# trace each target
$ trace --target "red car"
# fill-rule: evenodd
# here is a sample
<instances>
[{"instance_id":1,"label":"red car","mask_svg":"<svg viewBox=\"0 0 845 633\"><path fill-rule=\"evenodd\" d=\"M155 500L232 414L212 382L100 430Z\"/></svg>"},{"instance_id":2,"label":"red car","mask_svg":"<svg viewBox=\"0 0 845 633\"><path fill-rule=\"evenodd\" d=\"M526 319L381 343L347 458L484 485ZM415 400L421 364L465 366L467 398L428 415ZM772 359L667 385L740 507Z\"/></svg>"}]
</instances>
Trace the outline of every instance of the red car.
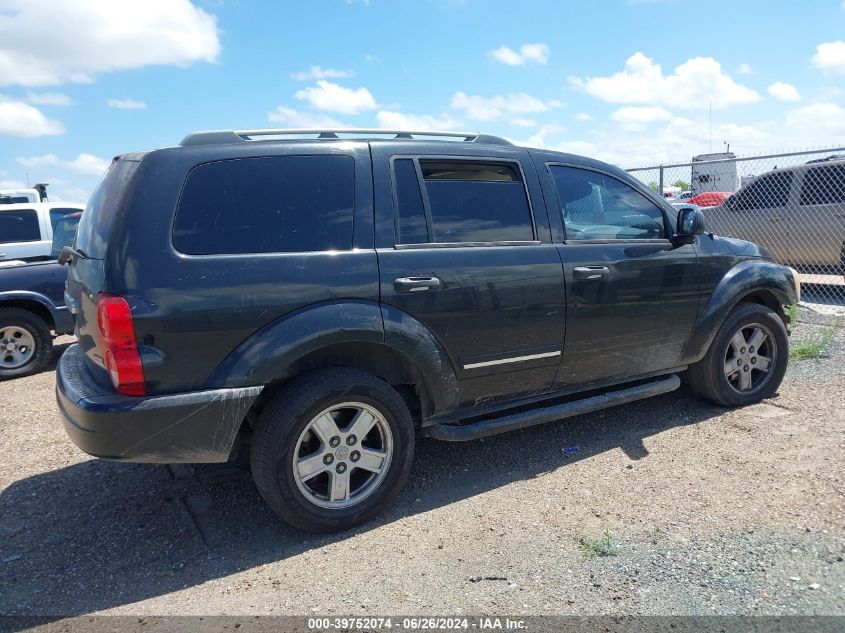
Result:
<instances>
[{"instance_id":1,"label":"red car","mask_svg":"<svg viewBox=\"0 0 845 633\"><path fill-rule=\"evenodd\" d=\"M694 204L701 207L717 206L722 204L724 200L731 196L733 192L717 192L703 192L685 201L690 204Z\"/></svg>"}]
</instances>

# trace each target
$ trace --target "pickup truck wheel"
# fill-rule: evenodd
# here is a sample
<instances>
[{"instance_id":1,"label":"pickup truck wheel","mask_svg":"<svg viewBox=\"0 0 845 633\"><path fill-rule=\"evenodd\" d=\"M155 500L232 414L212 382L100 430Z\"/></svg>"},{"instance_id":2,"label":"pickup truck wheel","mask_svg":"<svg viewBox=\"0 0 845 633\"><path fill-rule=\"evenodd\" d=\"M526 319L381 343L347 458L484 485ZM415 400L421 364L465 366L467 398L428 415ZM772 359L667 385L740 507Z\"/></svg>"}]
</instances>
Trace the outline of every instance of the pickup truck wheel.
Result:
<instances>
[{"instance_id":1,"label":"pickup truck wheel","mask_svg":"<svg viewBox=\"0 0 845 633\"><path fill-rule=\"evenodd\" d=\"M704 358L688 368L687 375L690 386L701 396L724 406L741 406L755 403L774 395L781 383L786 370L789 352L786 327L776 313L767 307L757 304L743 303L732 311L719 330Z\"/></svg>"},{"instance_id":2,"label":"pickup truck wheel","mask_svg":"<svg viewBox=\"0 0 845 633\"><path fill-rule=\"evenodd\" d=\"M285 386L270 402L259 417L251 448L251 467L256 486L271 508L291 525L310 532L325 533L344 530L373 519L401 488L408 476L414 451L414 427L407 407L400 395L385 382L366 372L345 368L333 368L310 373Z\"/></svg>"},{"instance_id":3,"label":"pickup truck wheel","mask_svg":"<svg viewBox=\"0 0 845 633\"><path fill-rule=\"evenodd\" d=\"M0 379L14 378L36 373L44 369L49 362L52 354L52 339L49 328L42 318L31 312L17 308L0 308Z\"/></svg>"}]
</instances>

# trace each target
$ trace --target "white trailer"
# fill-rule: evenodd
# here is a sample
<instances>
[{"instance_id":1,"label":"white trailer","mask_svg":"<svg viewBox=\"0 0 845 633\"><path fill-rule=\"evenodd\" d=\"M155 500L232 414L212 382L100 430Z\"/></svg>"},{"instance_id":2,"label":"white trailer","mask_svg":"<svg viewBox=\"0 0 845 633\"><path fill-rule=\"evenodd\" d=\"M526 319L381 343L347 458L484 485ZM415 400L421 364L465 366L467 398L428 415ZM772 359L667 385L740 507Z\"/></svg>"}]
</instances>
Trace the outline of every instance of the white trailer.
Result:
<instances>
[{"instance_id":1,"label":"white trailer","mask_svg":"<svg viewBox=\"0 0 845 633\"><path fill-rule=\"evenodd\" d=\"M739 186L737 174L736 155L731 152L696 155L692 158L691 181L691 189L694 194L712 191L722 191L735 192Z\"/></svg>"}]
</instances>

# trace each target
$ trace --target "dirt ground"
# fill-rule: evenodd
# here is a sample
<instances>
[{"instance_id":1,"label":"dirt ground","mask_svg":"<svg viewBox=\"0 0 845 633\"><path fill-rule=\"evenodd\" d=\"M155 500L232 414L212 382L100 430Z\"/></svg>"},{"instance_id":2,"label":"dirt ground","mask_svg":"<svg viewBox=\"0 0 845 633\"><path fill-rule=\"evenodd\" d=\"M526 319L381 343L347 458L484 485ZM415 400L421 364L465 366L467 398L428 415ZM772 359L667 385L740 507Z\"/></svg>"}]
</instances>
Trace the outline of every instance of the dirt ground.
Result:
<instances>
[{"instance_id":1,"label":"dirt ground","mask_svg":"<svg viewBox=\"0 0 845 633\"><path fill-rule=\"evenodd\" d=\"M420 439L410 483L379 521L345 534L321 538L297 532L278 521L257 495L244 460L228 464L172 467L115 463L88 458L65 437L54 402L54 371L0 385L0 614L287 614L310 615L361 614L845 614L845 329L839 329L823 358L792 363L778 397L745 409L727 410L698 401L686 388L659 398L461 445ZM808 316L793 334L794 343L813 339L832 319ZM613 556L590 555L579 541L606 535Z\"/></svg>"}]
</instances>

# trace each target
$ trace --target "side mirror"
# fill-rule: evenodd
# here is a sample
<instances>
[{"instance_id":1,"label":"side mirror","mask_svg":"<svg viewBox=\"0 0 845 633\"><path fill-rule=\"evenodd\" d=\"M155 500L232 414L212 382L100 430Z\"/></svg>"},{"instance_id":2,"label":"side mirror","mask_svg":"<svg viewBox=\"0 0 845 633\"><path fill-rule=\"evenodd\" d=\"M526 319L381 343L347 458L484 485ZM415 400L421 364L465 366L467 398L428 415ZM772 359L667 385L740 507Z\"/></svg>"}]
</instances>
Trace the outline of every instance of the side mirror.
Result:
<instances>
[{"instance_id":1,"label":"side mirror","mask_svg":"<svg viewBox=\"0 0 845 633\"><path fill-rule=\"evenodd\" d=\"M694 243L696 236L704 234L706 227L706 222L704 214L698 209L687 207L679 210L677 222L676 241L678 245Z\"/></svg>"}]
</instances>

